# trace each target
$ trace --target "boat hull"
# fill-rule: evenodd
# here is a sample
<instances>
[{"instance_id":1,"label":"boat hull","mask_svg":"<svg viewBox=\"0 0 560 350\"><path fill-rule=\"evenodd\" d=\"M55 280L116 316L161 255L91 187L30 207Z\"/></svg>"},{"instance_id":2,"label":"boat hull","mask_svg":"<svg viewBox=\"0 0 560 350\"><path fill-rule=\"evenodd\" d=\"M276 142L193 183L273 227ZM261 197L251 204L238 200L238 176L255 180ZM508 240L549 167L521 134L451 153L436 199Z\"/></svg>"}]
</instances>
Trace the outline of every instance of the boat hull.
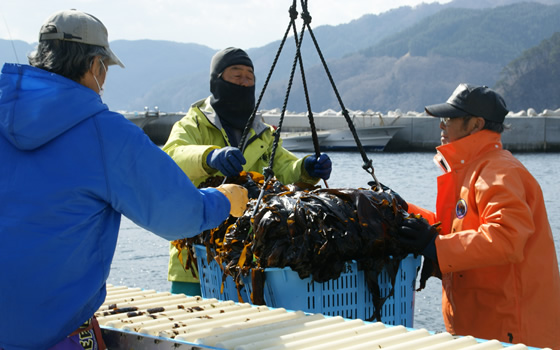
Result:
<instances>
[{"instance_id":1,"label":"boat hull","mask_svg":"<svg viewBox=\"0 0 560 350\"><path fill-rule=\"evenodd\" d=\"M376 126L355 129L360 143L365 150L382 151L395 134L403 127L400 126ZM319 146L321 151L349 151L358 149L357 142L350 130L340 129L335 129L318 132L318 136ZM313 152L314 150L311 134L309 131L304 133L285 133L282 137L284 148L293 151L300 151Z\"/></svg>"},{"instance_id":2,"label":"boat hull","mask_svg":"<svg viewBox=\"0 0 560 350\"><path fill-rule=\"evenodd\" d=\"M144 131L152 141L157 145L164 145L169 137L172 128L175 123L184 117L184 114L180 113L167 113L149 114L125 113L124 116Z\"/></svg>"},{"instance_id":3,"label":"boat hull","mask_svg":"<svg viewBox=\"0 0 560 350\"><path fill-rule=\"evenodd\" d=\"M286 149L290 151L299 151L314 152L314 147L312 137L310 132L302 132L300 133L287 133L282 136L282 146ZM330 135L327 133L321 132L317 134L319 145Z\"/></svg>"}]
</instances>

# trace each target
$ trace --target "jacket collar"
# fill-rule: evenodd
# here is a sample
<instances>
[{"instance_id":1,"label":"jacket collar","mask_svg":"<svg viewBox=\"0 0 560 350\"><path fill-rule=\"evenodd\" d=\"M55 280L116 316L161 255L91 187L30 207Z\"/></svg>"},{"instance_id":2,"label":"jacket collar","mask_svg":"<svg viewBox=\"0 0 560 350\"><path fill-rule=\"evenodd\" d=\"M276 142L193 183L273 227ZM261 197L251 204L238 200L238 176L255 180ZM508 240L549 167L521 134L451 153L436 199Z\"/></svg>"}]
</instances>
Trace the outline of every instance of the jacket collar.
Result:
<instances>
[{"instance_id":1,"label":"jacket collar","mask_svg":"<svg viewBox=\"0 0 560 350\"><path fill-rule=\"evenodd\" d=\"M482 155L493 150L502 150L501 134L488 130L483 130L476 133L447 144L436 147L437 153L434 158L434 162L445 172L449 172L452 170L457 170L464 166L473 160L478 158Z\"/></svg>"},{"instance_id":2,"label":"jacket collar","mask_svg":"<svg viewBox=\"0 0 560 350\"><path fill-rule=\"evenodd\" d=\"M208 122L217 128L217 129L222 130L223 128L219 118L216 117L216 114L210 103L211 96L209 97L198 101L193 103L191 107L195 107L199 109L206 118ZM269 125L265 124L260 114L257 114L253 122L246 143L247 144L251 143L254 139L258 137L264 132L270 128Z\"/></svg>"}]
</instances>

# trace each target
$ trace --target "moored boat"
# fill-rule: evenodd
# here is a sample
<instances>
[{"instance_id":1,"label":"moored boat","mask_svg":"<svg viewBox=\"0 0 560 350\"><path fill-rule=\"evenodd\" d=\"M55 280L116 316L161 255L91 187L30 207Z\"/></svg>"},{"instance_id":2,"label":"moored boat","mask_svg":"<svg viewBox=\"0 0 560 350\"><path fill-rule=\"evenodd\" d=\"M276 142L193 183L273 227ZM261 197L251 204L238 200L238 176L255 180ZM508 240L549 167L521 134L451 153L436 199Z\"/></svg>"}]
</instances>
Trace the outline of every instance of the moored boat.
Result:
<instances>
[{"instance_id":1,"label":"moored boat","mask_svg":"<svg viewBox=\"0 0 560 350\"><path fill-rule=\"evenodd\" d=\"M121 112L125 117L144 131L156 145L163 145L167 140L174 124L182 118L186 114L181 112L175 113L169 113L161 112L156 107L154 111L150 111L147 107L144 112Z\"/></svg>"},{"instance_id":2,"label":"moored boat","mask_svg":"<svg viewBox=\"0 0 560 350\"><path fill-rule=\"evenodd\" d=\"M300 151L305 152L314 150L314 147L311 132L295 132L291 133L281 133L282 143L283 147L291 151ZM329 132L318 132L317 135L319 145L329 136Z\"/></svg>"},{"instance_id":3,"label":"moored boat","mask_svg":"<svg viewBox=\"0 0 560 350\"><path fill-rule=\"evenodd\" d=\"M367 150L382 151L387 144L398 131L404 127L400 126L372 126L370 127L364 127L356 128L356 132L362 146ZM329 150L334 151L357 150L357 143L352 133L349 129L331 129L317 132L320 150L324 151ZM295 132L290 133L282 133L283 147L291 151L314 151L311 132Z\"/></svg>"}]
</instances>

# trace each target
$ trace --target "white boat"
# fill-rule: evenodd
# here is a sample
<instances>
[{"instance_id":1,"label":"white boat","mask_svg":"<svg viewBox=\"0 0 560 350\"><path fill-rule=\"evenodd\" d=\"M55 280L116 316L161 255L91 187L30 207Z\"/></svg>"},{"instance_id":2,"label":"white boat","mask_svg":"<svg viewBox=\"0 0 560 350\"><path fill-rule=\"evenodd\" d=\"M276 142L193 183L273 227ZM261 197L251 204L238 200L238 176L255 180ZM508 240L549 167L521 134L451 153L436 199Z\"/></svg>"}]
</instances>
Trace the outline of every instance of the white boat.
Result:
<instances>
[{"instance_id":1,"label":"white boat","mask_svg":"<svg viewBox=\"0 0 560 350\"><path fill-rule=\"evenodd\" d=\"M314 151L314 147L311 132L292 132L288 133L282 133L281 137L282 139L282 146L286 149L290 151ZM323 131L317 133L319 145L329 136L328 132Z\"/></svg>"},{"instance_id":2,"label":"white boat","mask_svg":"<svg viewBox=\"0 0 560 350\"><path fill-rule=\"evenodd\" d=\"M316 115L315 120L320 150L357 150L356 142L344 118L332 111L325 111ZM380 114L365 114L352 114L352 122L355 127L360 141L364 149L382 151L394 135L403 127L391 125L385 126ZM168 113L160 112L156 106L153 111L147 108L142 112L120 112L144 131L156 145L163 145L167 140L173 125L185 115L184 113ZM283 147L291 151L313 152L314 148L310 130L308 117L303 115L286 114L281 135L283 142ZM273 125L278 125L280 119L280 113L262 113L263 122Z\"/></svg>"},{"instance_id":3,"label":"white boat","mask_svg":"<svg viewBox=\"0 0 560 350\"><path fill-rule=\"evenodd\" d=\"M364 149L369 150L382 151L390 140L403 126L373 126L367 127L356 128L357 135L360 142ZM350 129L332 129L318 132L318 139L321 152L329 150L333 151L357 150L357 143ZM311 132L289 132L287 133L282 133L283 147L291 151L300 151L313 152L314 148L311 135Z\"/></svg>"}]
</instances>

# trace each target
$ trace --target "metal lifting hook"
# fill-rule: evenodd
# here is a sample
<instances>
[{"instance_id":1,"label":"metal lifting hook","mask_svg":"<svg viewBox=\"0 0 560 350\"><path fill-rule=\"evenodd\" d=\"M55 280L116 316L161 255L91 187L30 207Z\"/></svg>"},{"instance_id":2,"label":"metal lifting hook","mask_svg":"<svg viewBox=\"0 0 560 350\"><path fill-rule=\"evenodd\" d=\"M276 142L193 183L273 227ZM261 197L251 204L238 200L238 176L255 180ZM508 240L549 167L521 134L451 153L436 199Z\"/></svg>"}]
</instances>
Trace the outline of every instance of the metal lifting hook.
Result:
<instances>
[{"instance_id":1,"label":"metal lifting hook","mask_svg":"<svg viewBox=\"0 0 560 350\"><path fill-rule=\"evenodd\" d=\"M377 192L383 192L382 186L376 177L374 173L374 168L373 168L371 159L369 159L363 164L362 168L371 175L374 181L375 181Z\"/></svg>"},{"instance_id":2,"label":"metal lifting hook","mask_svg":"<svg viewBox=\"0 0 560 350\"><path fill-rule=\"evenodd\" d=\"M254 217L255 216L257 212L261 202L264 195L264 192L268 185L268 184L274 175L273 171L270 167L266 167L263 171L263 175L265 176L265 181L263 185L259 194L259 196L253 210L252 217Z\"/></svg>"}]
</instances>

